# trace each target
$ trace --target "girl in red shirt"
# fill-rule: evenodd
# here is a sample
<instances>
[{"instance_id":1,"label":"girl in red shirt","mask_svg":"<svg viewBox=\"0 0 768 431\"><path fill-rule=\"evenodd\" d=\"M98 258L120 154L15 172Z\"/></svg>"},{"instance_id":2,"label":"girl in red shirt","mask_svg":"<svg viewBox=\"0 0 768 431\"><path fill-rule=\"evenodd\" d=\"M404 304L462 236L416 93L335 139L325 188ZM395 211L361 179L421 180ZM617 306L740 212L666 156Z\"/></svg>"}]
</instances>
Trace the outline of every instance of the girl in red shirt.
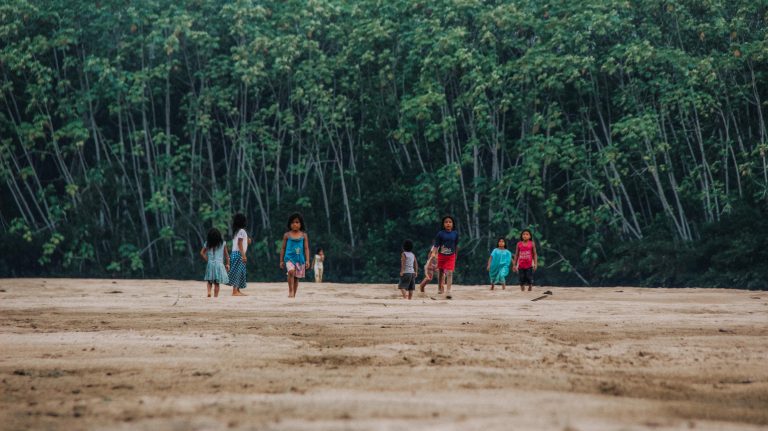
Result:
<instances>
[{"instance_id":1,"label":"girl in red shirt","mask_svg":"<svg viewBox=\"0 0 768 431\"><path fill-rule=\"evenodd\" d=\"M528 291L532 291L533 275L537 267L537 254L535 244L532 239L532 235L530 230L524 229L520 236L521 241L517 243L512 265L513 271L518 272L521 290L525 292L525 285L528 284Z\"/></svg>"}]
</instances>

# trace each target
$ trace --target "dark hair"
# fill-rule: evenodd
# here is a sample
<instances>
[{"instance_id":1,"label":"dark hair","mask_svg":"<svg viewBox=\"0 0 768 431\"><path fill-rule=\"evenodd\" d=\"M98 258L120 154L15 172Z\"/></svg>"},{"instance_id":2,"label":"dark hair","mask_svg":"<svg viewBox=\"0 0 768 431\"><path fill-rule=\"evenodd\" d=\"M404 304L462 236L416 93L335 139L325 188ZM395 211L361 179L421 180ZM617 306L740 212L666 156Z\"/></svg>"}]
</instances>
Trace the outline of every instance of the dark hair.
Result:
<instances>
[{"instance_id":1,"label":"dark hair","mask_svg":"<svg viewBox=\"0 0 768 431\"><path fill-rule=\"evenodd\" d=\"M411 252L413 249L413 243L411 240L407 239L403 242L402 247L402 249L407 252Z\"/></svg>"},{"instance_id":2,"label":"dark hair","mask_svg":"<svg viewBox=\"0 0 768 431\"><path fill-rule=\"evenodd\" d=\"M299 213L294 213L289 216L288 220L287 225L288 230L291 230L291 225L294 220L298 219L300 223L300 229L303 233L305 230L305 224L302 215Z\"/></svg>"},{"instance_id":3,"label":"dark hair","mask_svg":"<svg viewBox=\"0 0 768 431\"><path fill-rule=\"evenodd\" d=\"M520 240L524 239L523 238L523 233L528 232L531 238L531 240L533 240L533 236L531 231L529 229L525 229L521 231L520 236Z\"/></svg>"},{"instance_id":4,"label":"dark hair","mask_svg":"<svg viewBox=\"0 0 768 431\"><path fill-rule=\"evenodd\" d=\"M235 236L239 230L245 228L247 224L247 220L244 214L240 213L236 213L233 217L232 222L232 232Z\"/></svg>"},{"instance_id":5,"label":"dark hair","mask_svg":"<svg viewBox=\"0 0 768 431\"><path fill-rule=\"evenodd\" d=\"M505 237L499 237L497 240L496 246L498 247L500 241L504 240L504 247L506 250L507 246L507 241Z\"/></svg>"},{"instance_id":6,"label":"dark hair","mask_svg":"<svg viewBox=\"0 0 768 431\"><path fill-rule=\"evenodd\" d=\"M222 236L220 231L216 228L210 228L207 234L206 249L215 249L219 247L223 242Z\"/></svg>"},{"instance_id":7,"label":"dark hair","mask_svg":"<svg viewBox=\"0 0 768 431\"><path fill-rule=\"evenodd\" d=\"M324 251L322 247L317 247L316 250L316 254L318 254L322 251Z\"/></svg>"},{"instance_id":8,"label":"dark hair","mask_svg":"<svg viewBox=\"0 0 768 431\"><path fill-rule=\"evenodd\" d=\"M442 217L440 229L444 229L445 220L448 219L452 220L453 228L455 231L456 224L455 219L450 215L446 215Z\"/></svg>"}]
</instances>

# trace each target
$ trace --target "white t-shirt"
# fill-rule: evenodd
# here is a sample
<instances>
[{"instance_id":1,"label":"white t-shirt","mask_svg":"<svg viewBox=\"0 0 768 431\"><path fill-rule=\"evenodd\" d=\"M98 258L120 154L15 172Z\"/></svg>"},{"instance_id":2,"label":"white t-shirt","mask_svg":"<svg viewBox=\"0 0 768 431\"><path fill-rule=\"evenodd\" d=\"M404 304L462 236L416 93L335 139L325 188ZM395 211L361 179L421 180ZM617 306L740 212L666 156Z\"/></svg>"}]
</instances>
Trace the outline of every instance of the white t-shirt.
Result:
<instances>
[{"instance_id":1,"label":"white t-shirt","mask_svg":"<svg viewBox=\"0 0 768 431\"><path fill-rule=\"evenodd\" d=\"M247 252L248 244L248 235L244 229L240 229L235 236L233 240L232 251L240 251L242 256ZM242 238L242 244L243 250L238 250L238 239Z\"/></svg>"}]
</instances>

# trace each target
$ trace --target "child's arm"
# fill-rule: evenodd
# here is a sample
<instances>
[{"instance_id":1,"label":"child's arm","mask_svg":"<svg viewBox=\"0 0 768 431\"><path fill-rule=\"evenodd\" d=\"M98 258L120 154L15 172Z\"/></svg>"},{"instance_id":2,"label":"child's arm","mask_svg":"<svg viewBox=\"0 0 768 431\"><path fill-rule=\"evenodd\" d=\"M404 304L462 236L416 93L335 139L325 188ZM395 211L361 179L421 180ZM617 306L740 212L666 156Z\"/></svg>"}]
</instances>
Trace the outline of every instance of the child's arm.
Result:
<instances>
[{"instance_id":1,"label":"child's arm","mask_svg":"<svg viewBox=\"0 0 768 431\"><path fill-rule=\"evenodd\" d=\"M535 271L537 268L537 253L535 243L533 243L532 246L532 256L533 270Z\"/></svg>"},{"instance_id":2,"label":"child's arm","mask_svg":"<svg viewBox=\"0 0 768 431\"><path fill-rule=\"evenodd\" d=\"M208 261L207 253L207 248L205 247L203 247L200 252L200 254L204 261Z\"/></svg>"},{"instance_id":3,"label":"child's arm","mask_svg":"<svg viewBox=\"0 0 768 431\"><path fill-rule=\"evenodd\" d=\"M279 265L281 269L284 269L285 267L284 257L285 255L287 240L287 232L286 232L283 237L283 241L281 251L279 257Z\"/></svg>"},{"instance_id":4,"label":"child's arm","mask_svg":"<svg viewBox=\"0 0 768 431\"><path fill-rule=\"evenodd\" d=\"M402 277L404 273L405 261L406 258L405 257L404 253L401 252L401 264L400 273L400 277Z\"/></svg>"},{"instance_id":5,"label":"child's arm","mask_svg":"<svg viewBox=\"0 0 768 431\"><path fill-rule=\"evenodd\" d=\"M241 259L244 264L247 260L247 258L244 252L243 251L243 238L238 238L238 250L242 251L241 252Z\"/></svg>"},{"instance_id":6,"label":"child's arm","mask_svg":"<svg viewBox=\"0 0 768 431\"><path fill-rule=\"evenodd\" d=\"M226 242L223 247L224 247L223 251L225 258L225 268L228 272L230 268L230 257L227 249Z\"/></svg>"},{"instance_id":7,"label":"child's arm","mask_svg":"<svg viewBox=\"0 0 768 431\"><path fill-rule=\"evenodd\" d=\"M415 275L418 275L419 269L418 261L416 257L414 255L414 271Z\"/></svg>"},{"instance_id":8,"label":"child's arm","mask_svg":"<svg viewBox=\"0 0 768 431\"><path fill-rule=\"evenodd\" d=\"M307 258L309 255L309 241L308 236L305 231L304 235L303 233L305 239L304 244L304 254ZM305 264L305 266L308 270L309 266L309 259L306 259Z\"/></svg>"},{"instance_id":9,"label":"child's arm","mask_svg":"<svg viewBox=\"0 0 768 431\"><path fill-rule=\"evenodd\" d=\"M440 232L438 232L438 233L434 240L433 241L433 245L432 249L435 250L439 251L441 247L442 243Z\"/></svg>"},{"instance_id":10,"label":"child's arm","mask_svg":"<svg viewBox=\"0 0 768 431\"><path fill-rule=\"evenodd\" d=\"M492 260L492 256L489 256L488 263L487 261L487 266L486 270L489 272L490 271L490 267Z\"/></svg>"},{"instance_id":11,"label":"child's arm","mask_svg":"<svg viewBox=\"0 0 768 431\"><path fill-rule=\"evenodd\" d=\"M512 263L512 268L513 272L517 272L518 268L517 269L518 253L518 248L516 244L515 251Z\"/></svg>"}]
</instances>

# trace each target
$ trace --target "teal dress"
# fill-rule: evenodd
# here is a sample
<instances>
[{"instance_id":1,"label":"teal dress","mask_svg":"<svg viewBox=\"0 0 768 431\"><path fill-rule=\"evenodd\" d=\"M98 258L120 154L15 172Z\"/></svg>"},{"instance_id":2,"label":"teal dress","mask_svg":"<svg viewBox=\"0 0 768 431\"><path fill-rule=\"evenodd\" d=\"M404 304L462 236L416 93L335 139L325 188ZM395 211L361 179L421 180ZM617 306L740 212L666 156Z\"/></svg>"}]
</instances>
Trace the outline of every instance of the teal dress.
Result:
<instances>
[{"instance_id":1,"label":"teal dress","mask_svg":"<svg viewBox=\"0 0 768 431\"><path fill-rule=\"evenodd\" d=\"M208 260L204 280L214 283L224 284L228 284L229 282L228 274L224 265L224 247L223 244L214 249L208 249L207 254Z\"/></svg>"},{"instance_id":2,"label":"teal dress","mask_svg":"<svg viewBox=\"0 0 768 431\"><path fill-rule=\"evenodd\" d=\"M285 255L284 256L284 262L291 262L297 265L305 265L306 260L304 253L304 235L298 239L294 239L289 236L287 238Z\"/></svg>"},{"instance_id":3,"label":"teal dress","mask_svg":"<svg viewBox=\"0 0 768 431\"><path fill-rule=\"evenodd\" d=\"M490 276L490 280L492 284L506 284L506 278L509 273L509 268L512 258L512 254L509 250L496 248L492 251L491 255Z\"/></svg>"}]
</instances>

